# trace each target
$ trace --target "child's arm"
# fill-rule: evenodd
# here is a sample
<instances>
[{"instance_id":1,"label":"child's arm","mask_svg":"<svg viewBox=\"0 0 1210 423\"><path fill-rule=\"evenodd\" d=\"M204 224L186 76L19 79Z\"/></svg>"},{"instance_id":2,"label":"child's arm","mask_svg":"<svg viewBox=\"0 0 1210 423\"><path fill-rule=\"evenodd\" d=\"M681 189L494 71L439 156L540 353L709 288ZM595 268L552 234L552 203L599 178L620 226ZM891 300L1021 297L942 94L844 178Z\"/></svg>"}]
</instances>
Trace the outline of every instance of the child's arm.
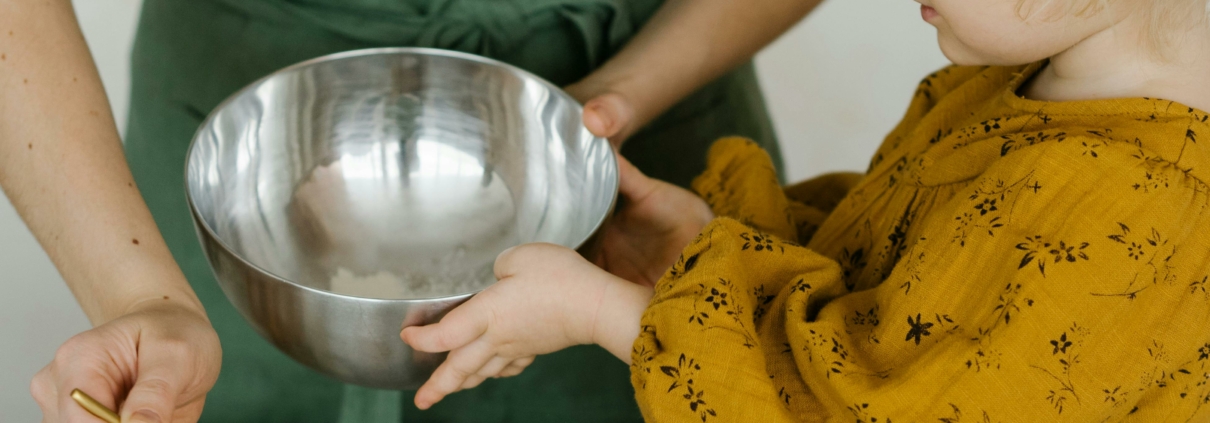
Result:
<instances>
[{"instance_id":1,"label":"child's arm","mask_svg":"<svg viewBox=\"0 0 1210 423\"><path fill-rule=\"evenodd\" d=\"M568 87L568 92L586 102L585 123L595 134L608 137L617 144L690 93L747 60L815 8L822 0L764 0L758 3L717 0L668 0L628 45L603 66L581 81Z\"/></svg>"},{"instance_id":2,"label":"child's arm","mask_svg":"<svg viewBox=\"0 0 1210 423\"><path fill-rule=\"evenodd\" d=\"M538 355L554 352L574 345L597 343L628 363L631 346L638 336L640 319L652 295L651 288L633 284L612 275L591 264L573 250L549 244L528 244L505 251L496 259L495 270L498 282L447 314L439 323L422 327L407 327L401 333L402 339L419 351L449 353L448 357L416 394L415 404L425 410L450 393L476 386L488 377L515 376Z\"/></svg>"}]
</instances>

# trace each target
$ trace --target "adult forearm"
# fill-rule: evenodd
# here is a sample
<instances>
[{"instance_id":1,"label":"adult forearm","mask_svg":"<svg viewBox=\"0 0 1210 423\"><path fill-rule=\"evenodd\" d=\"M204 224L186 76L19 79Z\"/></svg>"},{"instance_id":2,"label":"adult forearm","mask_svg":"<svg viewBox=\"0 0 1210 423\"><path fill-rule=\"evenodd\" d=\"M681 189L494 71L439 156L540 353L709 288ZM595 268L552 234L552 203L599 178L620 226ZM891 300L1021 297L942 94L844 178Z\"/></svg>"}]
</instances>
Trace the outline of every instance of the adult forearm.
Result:
<instances>
[{"instance_id":1,"label":"adult forearm","mask_svg":"<svg viewBox=\"0 0 1210 423\"><path fill-rule=\"evenodd\" d=\"M580 84L605 87L621 94L635 106L635 121L641 125L660 115L679 100L738 65L750 60L757 52L782 34L816 7L823 0L762 0L758 1L712 0L668 0L647 24L624 49Z\"/></svg>"},{"instance_id":2,"label":"adult forearm","mask_svg":"<svg viewBox=\"0 0 1210 423\"><path fill-rule=\"evenodd\" d=\"M178 302L202 310L199 303L173 260L129 172L101 82L68 0L36 1L0 1L0 185L48 254L94 324L100 324L124 313L137 303L150 300Z\"/></svg>"}]
</instances>

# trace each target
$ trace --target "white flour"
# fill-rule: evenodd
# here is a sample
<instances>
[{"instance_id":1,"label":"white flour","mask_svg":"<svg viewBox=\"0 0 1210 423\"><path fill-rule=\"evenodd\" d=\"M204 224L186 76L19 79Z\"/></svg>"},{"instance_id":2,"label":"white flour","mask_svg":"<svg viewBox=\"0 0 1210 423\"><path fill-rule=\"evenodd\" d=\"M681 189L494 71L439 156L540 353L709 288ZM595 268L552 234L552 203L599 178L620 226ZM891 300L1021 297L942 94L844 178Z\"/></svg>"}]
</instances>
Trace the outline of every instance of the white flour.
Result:
<instances>
[{"instance_id":1,"label":"white flour","mask_svg":"<svg viewBox=\"0 0 1210 423\"><path fill-rule=\"evenodd\" d=\"M420 272L399 274L383 271L367 275L358 275L345 268L339 268L330 280L329 291L339 294L366 298L387 299L405 299L441 297L476 291L484 288L495 280L490 264L470 267L458 264L465 261L465 250L458 249L435 262L436 272Z\"/></svg>"},{"instance_id":2,"label":"white flour","mask_svg":"<svg viewBox=\"0 0 1210 423\"><path fill-rule=\"evenodd\" d=\"M372 275L360 277L345 268L339 268L330 281L330 291L339 294L359 297L387 299L400 299L412 297L408 294L407 285L402 279L390 272L381 271Z\"/></svg>"}]
</instances>

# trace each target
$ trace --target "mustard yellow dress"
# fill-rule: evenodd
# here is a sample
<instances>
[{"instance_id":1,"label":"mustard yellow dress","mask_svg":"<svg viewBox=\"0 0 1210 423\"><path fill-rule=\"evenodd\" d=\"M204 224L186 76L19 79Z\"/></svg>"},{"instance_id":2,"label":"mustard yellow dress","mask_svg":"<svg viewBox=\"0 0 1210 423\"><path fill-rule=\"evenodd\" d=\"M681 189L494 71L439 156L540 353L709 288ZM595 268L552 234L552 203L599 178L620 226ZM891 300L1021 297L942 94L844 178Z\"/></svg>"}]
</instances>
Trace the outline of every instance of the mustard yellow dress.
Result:
<instances>
[{"instance_id":1,"label":"mustard yellow dress","mask_svg":"<svg viewBox=\"0 0 1210 423\"><path fill-rule=\"evenodd\" d=\"M632 379L644 417L651 422L1106 422L1210 422L1210 188L1210 126L1206 112L1166 100L1136 99L1055 103L1023 99L1015 93L1042 65L1019 67L949 67L923 80L905 118L878 150L866 175L829 175L783 189L766 155L753 143L739 139L720 140L711 151L709 168L693 185L720 217L708 225L657 285L633 351Z\"/></svg>"}]
</instances>

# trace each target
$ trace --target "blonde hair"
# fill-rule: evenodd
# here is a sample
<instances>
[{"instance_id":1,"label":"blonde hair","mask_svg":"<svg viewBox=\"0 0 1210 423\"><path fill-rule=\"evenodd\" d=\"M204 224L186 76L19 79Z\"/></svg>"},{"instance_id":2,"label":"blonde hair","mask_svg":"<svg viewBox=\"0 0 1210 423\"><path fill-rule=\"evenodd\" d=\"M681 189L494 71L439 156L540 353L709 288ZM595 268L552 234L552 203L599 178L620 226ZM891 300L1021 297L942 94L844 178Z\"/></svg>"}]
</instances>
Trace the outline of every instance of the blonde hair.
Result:
<instances>
[{"instance_id":1,"label":"blonde hair","mask_svg":"<svg viewBox=\"0 0 1210 423\"><path fill-rule=\"evenodd\" d=\"M1181 42L1182 32L1171 29L1210 23L1210 0L1018 0L1017 15L1026 21L1054 19L1066 15L1072 15L1080 17L1090 17L1102 12L1112 1L1125 1L1136 2L1137 10L1131 13L1147 13L1147 27L1142 41L1155 52L1161 56L1167 56L1168 50Z\"/></svg>"}]
</instances>

